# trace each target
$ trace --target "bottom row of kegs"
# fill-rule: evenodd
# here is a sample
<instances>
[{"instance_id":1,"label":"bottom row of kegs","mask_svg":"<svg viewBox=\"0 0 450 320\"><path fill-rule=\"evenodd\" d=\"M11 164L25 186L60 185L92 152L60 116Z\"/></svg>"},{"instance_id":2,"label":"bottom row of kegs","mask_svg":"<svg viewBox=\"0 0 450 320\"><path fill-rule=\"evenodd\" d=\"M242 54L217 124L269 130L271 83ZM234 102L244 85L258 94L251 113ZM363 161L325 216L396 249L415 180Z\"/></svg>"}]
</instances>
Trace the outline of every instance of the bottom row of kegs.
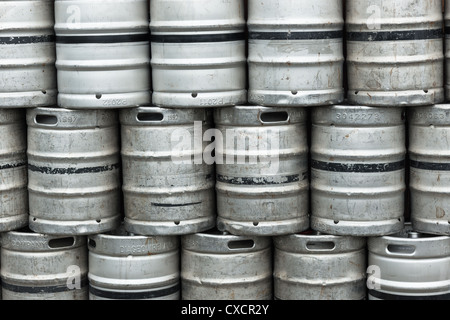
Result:
<instances>
[{"instance_id":1,"label":"bottom row of kegs","mask_svg":"<svg viewBox=\"0 0 450 320\"><path fill-rule=\"evenodd\" d=\"M126 232L123 227L113 232L88 236L60 236L39 234L28 230L13 231L2 234L1 261L2 300L95 300L99 299L118 300L329 300L353 300L446 299L450 298L450 237L416 233L408 222L401 233L388 236L372 238L326 235L311 231L286 236L272 237L252 237L231 235L217 230L183 236L137 236Z\"/></svg>"}]
</instances>

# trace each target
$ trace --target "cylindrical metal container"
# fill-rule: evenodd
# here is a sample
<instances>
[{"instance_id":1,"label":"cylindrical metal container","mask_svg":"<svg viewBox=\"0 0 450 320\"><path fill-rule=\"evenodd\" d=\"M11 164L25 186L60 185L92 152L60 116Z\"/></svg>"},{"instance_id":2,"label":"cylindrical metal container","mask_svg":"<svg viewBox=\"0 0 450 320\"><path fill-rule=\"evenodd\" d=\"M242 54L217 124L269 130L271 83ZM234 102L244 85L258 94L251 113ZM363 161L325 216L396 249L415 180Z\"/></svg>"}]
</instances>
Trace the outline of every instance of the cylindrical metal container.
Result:
<instances>
[{"instance_id":1,"label":"cylindrical metal container","mask_svg":"<svg viewBox=\"0 0 450 320\"><path fill-rule=\"evenodd\" d=\"M53 1L48 0L28 1L24 0L18 1L5 0L0 2L0 108L17 108L48 106L56 104L57 86L55 62L56 58L54 28L54 16Z\"/></svg>"},{"instance_id":2,"label":"cylindrical metal container","mask_svg":"<svg viewBox=\"0 0 450 320\"><path fill-rule=\"evenodd\" d=\"M89 300L180 300L180 271L179 238L171 236L138 236L126 233L123 228L112 232L88 236L89 260Z\"/></svg>"},{"instance_id":3,"label":"cylindrical metal container","mask_svg":"<svg viewBox=\"0 0 450 320\"><path fill-rule=\"evenodd\" d=\"M411 194L411 220L414 230L420 232L441 235L450 235L450 151L449 147L450 127L450 105L442 105L412 108L408 114L409 134L410 181L409 185Z\"/></svg>"},{"instance_id":4,"label":"cylindrical metal container","mask_svg":"<svg viewBox=\"0 0 450 320\"><path fill-rule=\"evenodd\" d=\"M206 163L203 157L203 151L207 146L203 139L204 135L212 126L212 114L204 109L170 109L154 107L141 107L121 110L120 116L122 141L123 184L125 211L125 227L127 231L143 235L179 235L199 232L211 229L216 223L216 215L214 163Z\"/></svg>"},{"instance_id":5,"label":"cylindrical metal container","mask_svg":"<svg viewBox=\"0 0 450 320\"><path fill-rule=\"evenodd\" d=\"M28 185L30 214L29 221L30 229L38 233L54 234L80 235L98 233L114 230L121 220L122 210L119 127L118 115L115 110L71 110L60 108L36 108L27 110L28 140Z\"/></svg>"},{"instance_id":6,"label":"cylindrical metal container","mask_svg":"<svg viewBox=\"0 0 450 320\"><path fill-rule=\"evenodd\" d=\"M28 225L28 202L27 179L27 134L25 116L24 110L18 109L0 109L0 202L0 233L19 229Z\"/></svg>"},{"instance_id":7,"label":"cylindrical metal container","mask_svg":"<svg viewBox=\"0 0 450 320\"><path fill-rule=\"evenodd\" d=\"M25 230L7 232L2 234L1 261L1 275L3 300L88 300L88 251L85 237L71 236L53 236L30 232Z\"/></svg>"},{"instance_id":8,"label":"cylindrical metal container","mask_svg":"<svg viewBox=\"0 0 450 320\"><path fill-rule=\"evenodd\" d=\"M411 225L407 223L402 231L397 234L380 237L373 237L368 239L368 272L369 276L367 281L369 300L450 300L450 237L444 236L435 236L414 232Z\"/></svg>"},{"instance_id":9,"label":"cylindrical metal container","mask_svg":"<svg viewBox=\"0 0 450 320\"><path fill-rule=\"evenodd\" d=\"M442 2L438 0L423 1L419 0L396 0L388 1L346 0L347 55L348 77L348 98L350 103L371 106L407 106L430 105L444 102L444 48Z\"/></svg>"},{"instance_id":10,"label":"cylindrical metal container","mask_svg":"<svg viewBox=\"0 0 450 320\"><path fill-rule=\"evenodd\" d=\"M202 107L218 107L247 103L246 48L244 5L244 0L225 1L221 0L187 0L183 1L159 0L151 0L150 6L151 54L151 60L153 87L153 93L152 100L155 105L163 107Z\"/></svg>"},{"instance_id":11,"label":"cylindrical metal container","mask_svg":"<svg viewBox=\"0 0 450 320\"><path fill-rule=\"evenodd\" d=\"M272 237L256 237L236 236L212 230L208 232L181 236L181 274L182 300L271 300L273 295L272 280Z\"/></svg>"},{"instance_id":12,"label":"cylindrical metal container","mask_svg":"<svg viewBox=\"0 0 450 320\"><path fill-rule=\"evenodd\" d=\"M295 108L275 108L255 106L239 106L227 108L219 108L215 110L215 121L218 137L216 137L216 188L218 217L217 221L218 229L237 235L258 235L265 236L284 235L303 231L309 229L309 184L308 173L307 110Z\"/></svg>"},{"instance_id":13,"label":"cylindrical metal container","mask_svg":"<svg viewBox=\"0 0 450 320\"><path fill-rule=\"evenodd\" d=\"M311 154L311 228L326 234L360 236L380 236L394 233L401 230L404 220L405 194L406 187L405 178L406 133L404 109L400 108L379 108L360 106L341 105L317 108L312 111Z\"/></svg>"},{"instance_id":14,"label":"cylindrical metal container","mask_svg":"<svg viewBox=\"0 0 450 320\"><path fill-rule=\"evenodd\" d=\"M367 295L366 290L366 270L367 266L366 243L366 238L362 237L323 235L313 232L276 237L274 239L274 293L275 299L284 300L365 300Z\"/></svg>"},{"instance_id":15,"label":"cylindrical metal container","mask_svg":"<svg viewBox=\"0 0 450 320\"><path fill-rule=\"evenodd\" d=\"M248 43L249 103L270 106L314 106L341 103L344 99L344 64L343 33L344 25L343 4L342 0L318 0L314 1L304 0L263 0L261 1L249 1L249 14L248 21L249 39Z\"/></svg>"},{"instance_id":16,"label":"cylindrical metal container","mask_svg":"<svg viewBox=\"0 0 450 320\"><path fill-rule=\"evenodd\" d=\"M57 60L56 61L58 88L58 105L63 108L78 109L84 108L101 109L134 107L151 103L150 43L148 22L149 18L148 0L111 0L107 1L99 0L86 1L82 0L55 0L55 24Z\"/></svg>"}]
</instances>

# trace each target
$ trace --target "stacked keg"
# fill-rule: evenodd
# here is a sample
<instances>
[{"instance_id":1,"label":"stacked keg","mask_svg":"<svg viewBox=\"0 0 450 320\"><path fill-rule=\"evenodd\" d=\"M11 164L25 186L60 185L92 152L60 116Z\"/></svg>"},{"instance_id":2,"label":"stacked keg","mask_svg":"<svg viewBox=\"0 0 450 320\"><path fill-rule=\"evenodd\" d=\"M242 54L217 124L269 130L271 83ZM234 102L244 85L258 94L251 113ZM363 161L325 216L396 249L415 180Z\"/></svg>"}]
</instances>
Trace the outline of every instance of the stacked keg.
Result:
<instances>
[{"instance_id":1,"label":"stacked keg","mask_svg":"<svg viewBox=\"0 0 450 320\"><path fill-rule=\"evenodd\" d=\"M449 105L450 80L443 75L450 52L444 52L444 25L450 24L450 1L445 5L445 18L441 1L282 0L92 0L1 1L0 7L0 130L3 134L0 143L0 255L1 298L7 300L365 300L449 299L450 291L450 200Z\"/></svg>"}]
</instances>

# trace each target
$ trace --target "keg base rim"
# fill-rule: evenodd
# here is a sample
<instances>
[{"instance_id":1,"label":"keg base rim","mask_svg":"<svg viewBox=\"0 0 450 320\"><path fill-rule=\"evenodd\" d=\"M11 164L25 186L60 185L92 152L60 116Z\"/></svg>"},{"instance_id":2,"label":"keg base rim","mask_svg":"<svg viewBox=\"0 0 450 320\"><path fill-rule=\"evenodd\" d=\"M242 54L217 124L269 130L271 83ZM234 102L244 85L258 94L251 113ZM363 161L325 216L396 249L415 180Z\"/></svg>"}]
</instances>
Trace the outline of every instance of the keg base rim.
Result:
<instances>
[{"instance_id":1,"label":"keg base rim","mask_svg":"<svg viewBox=\"0 0 450 320\"><path fill-rule=\"evenodd\" d=\"M27 108L41 107L52 106L56 105L57 101L57 89L49 89L45 90L21 92L0 92L0 109Z\"/></svg>"},{"instance_id":2,"label":"keg base rim","mask_svg":"<svg viewBox=\"0 0 450 320\"><path fill-rule=\"evenodd\" d=\"M211 108L233 106L247 103L247 89L242 89L240 90L221 91L213 92L204 92L200 91L196 92L162 92L154 91L152 95L152 101L155 106L160 107L192 108Z\"/></svg>"},{"instance_id":3,"label":"keg base rim","mask_svg":"<svg viewBox=\"0 0 450 320\"><path fill-rule=\"evenodd\" d=\"M287 91L254 90L249 90L248 101L250 104L254 104L271 107L302 107L319 106L339 104L345 101L345 93L343 88L331 90L309 90Z\"/></svg>"},{"instance_id":4,"label":"keg base rim","mask_svg":"<svg viewBox=\"0 0 450 320\"><path fill-rule=\"evenodd\" d=\"M429 234L439 236L450 236L450 221L446 220L430 219L420 219L411 217L411 222L413 230L420 233Z\"/></svg>"},{"instance_id":5,"label":"keg base rim","mask_svg":"<svg viewBox=\"0 0 450 320\"><path fill-rule=\"evenodd\" d=\"M151 91L142 91L138 92L118 93L107 93L103 94L97 93L80 94L64 93L59 92L57 98L57 106L61 108L72 109L116 109L131 108L151 105Z\"/></svg>"},{"instance_id":6,"label":"keg base rim","mask_svg":"<svg viewBox=\"0 0 450 320\"><path fill-rule=\"evenodd\" d=\"M4 218L0 218L0 233L11 231L14 231L25 227L28 226L29 217L27 212L26 214L12 216Z\"/></svg>"},{"instance_id":7,"label":"keg base rim","mask_svg":"<svg viewBox=\"0 0 450 320\"><path fill-rule=\"evenodd\" d=\"M180 223L176 225L174 221L147 221L131 219L126 217L124 219L124 227L127 232L129 232L141 235L150 235L154 236L159 235L166 235L170 236L183 235L202 232L209 230L215 227L216 223L216 219L215 215L210 217L205 217L194 219L176 221Z\"/></svg>"},{"instance_id":8,"label":"keg base rim","mask_svg":"<svg viewBox=\"0 0 450 320\"><path fill-rule=\"evenodd\" d=\"M301 218L277 221L260 221L255 226L255 222L247 221L244 222L240 221L235 221L221 217L217 217L217 228L222 232L228 232L234 235L241 236L277 236L288 235L302 232L308 230L310 226L309 219Z\"/></svg>"},{"instance_id":9,"label":"keg base rim","mask_svg":"<svg viewBox=\"0 0 450 320\"><path fill-rule=\"evenodd\" d=\"M347 95L349 104L357 105L391 107L425 106L443 103L445 100L444 88L433 88L426 91L422 90L387 91L367 91L349 90Z\"/></svg>"}]
</instances>

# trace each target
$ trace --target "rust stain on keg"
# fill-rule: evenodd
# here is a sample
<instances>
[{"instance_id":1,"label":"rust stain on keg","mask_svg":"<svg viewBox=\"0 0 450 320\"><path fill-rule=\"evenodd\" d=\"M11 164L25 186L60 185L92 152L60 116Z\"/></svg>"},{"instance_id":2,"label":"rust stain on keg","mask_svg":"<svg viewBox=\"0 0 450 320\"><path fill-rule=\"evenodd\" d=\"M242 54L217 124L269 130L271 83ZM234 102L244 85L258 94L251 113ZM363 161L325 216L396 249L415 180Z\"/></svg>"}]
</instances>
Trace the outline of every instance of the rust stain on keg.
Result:
<instances>
[{"instance_id":1,"label":"rust stain on keg","mask_svg":"<svg viewBox=\"0 0 450 320\"><path fill-rule=\"evenodd\" d=\"M436 207L436 217L438 218L442 218L444 217L446 213L445 214L445 210L440 207Z\"/></svg>"}]
</instances>

